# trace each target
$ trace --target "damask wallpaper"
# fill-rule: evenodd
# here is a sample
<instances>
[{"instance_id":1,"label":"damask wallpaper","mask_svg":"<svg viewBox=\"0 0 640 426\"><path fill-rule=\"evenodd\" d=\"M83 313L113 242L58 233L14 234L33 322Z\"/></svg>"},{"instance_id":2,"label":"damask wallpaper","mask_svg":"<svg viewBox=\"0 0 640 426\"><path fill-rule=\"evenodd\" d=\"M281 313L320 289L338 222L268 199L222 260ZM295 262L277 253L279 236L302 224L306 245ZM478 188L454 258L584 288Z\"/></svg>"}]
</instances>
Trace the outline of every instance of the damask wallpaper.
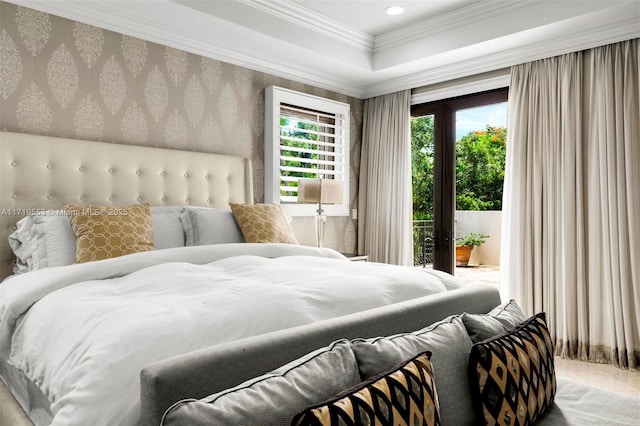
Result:
<instances>
[{"instance_id":1,"label":"damask wallpaper","mask_svg":"<svg viewBox=\"0 0 640 426\"><path fill-rule=\"evenodd\" d=\"M0 130L40 134L52 136L227 154L251 158L254 165L254 187L256 202L262 202L264 191L264 87L275 85L348 103L351 107L351 208L357 207L357 186L360 160L362 100L186 52L0 1ZM348 217L332 217L327 220L325 246L356 253L357 222ZM293 218L293 226L298 240L304 244L314 245L315 230L312 218Z\"/></svg>"}]
</instances>

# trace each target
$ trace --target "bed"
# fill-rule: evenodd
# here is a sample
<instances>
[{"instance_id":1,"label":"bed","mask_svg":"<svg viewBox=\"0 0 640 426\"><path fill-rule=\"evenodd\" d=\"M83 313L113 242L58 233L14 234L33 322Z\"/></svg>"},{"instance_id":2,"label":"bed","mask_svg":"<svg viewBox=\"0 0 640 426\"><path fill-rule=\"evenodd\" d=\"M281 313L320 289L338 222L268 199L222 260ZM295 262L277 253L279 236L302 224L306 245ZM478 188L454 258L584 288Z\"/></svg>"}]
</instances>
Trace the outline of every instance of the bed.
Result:
<instances>
[{"instance_id":1,"label":"bed","mask_svg":"<svg viewBox=\"0 0 640 426\"><path fill-rule=\"evenodd\" d=\"M462 287L454 277L437 271L361 262L351 262L333 250L289 244L252 244L239 241L228 211L228 203L253 203L251 164L247 159L209 154L93 142L2 132L0 136L0 242L0 278L9 277L0 284L0 376L34 424L136 424L140 421L139 372L147 365L178 355L258 335L323 321ZM17 264L27 272L11 275L17 262L5 241L25 224L56 220L54 213L67 203L118 207L150 203L157 249L89 263L74 264L54 259L69 250L49 246L44 258L30 249L30 257L19 256ZM156 235L157 219L167 209L171 220L215 215L212 230L198 221L182 222L185 248L177 235L160 244L166 232ZM22 246L14 244L16 254Z\"/></svg>"}]
</instances>

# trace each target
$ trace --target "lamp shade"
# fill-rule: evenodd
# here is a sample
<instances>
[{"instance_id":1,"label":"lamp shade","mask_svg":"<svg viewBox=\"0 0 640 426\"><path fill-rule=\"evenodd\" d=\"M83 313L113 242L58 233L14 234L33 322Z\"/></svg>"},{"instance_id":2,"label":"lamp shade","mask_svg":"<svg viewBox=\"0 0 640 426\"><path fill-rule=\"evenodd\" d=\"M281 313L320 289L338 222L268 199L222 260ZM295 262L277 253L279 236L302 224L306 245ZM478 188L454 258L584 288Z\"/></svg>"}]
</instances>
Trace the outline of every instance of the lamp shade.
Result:
<instances>
[{"instance_id":1,"label":"lamp shade","mask_svg":"<svg viewBox=\"0 0 640 426\"><path fill-rule=\"evenodd\" d=\"M300 179L298 182L298 194L297 198L298 202L329 204L343 204L344 182L330 179Z\"/></svg>"}]
</instances>

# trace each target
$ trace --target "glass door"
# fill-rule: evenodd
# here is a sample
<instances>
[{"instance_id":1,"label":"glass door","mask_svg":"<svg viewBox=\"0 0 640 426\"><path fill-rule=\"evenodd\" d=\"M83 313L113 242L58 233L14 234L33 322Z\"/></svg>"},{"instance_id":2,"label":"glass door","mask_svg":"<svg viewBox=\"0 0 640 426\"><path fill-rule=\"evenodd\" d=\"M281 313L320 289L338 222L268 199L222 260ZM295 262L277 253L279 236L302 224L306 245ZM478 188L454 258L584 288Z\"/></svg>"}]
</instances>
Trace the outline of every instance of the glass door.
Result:
<instances>
[{"instance_id":1,"label":"glass door","mask_svg":"<svg viewBox=\"0 0 640 426\"><path fill-rule=\"evenodd\" d=\"M458 164L457 127L457 112L463 110L480 106L507 102L508 88L503 88L466 96L412 106L412 137L414 205L414 250L418 249L418 253L414 253L418 264L424 264L425 258L431 261L434 268L454 274L455 270L455 248L456 244L455 221L457 203L456 186ZM419 228L420 223L424 223L424 237ZM428 235L427 225L431 225L431 236ZM428 247L423 255L422 247ZM415 223L420 220L431 221Z\"/></svg>"},{"instance_id":2,"label":"glass door","mask_svg":"<svg viewBox=\"0 0 640 426\"><path fill-rule=\"evenodd\" d=\"M500 260L501 216L506 152L507 122L507 102L501 102L475 107L456 110L456 210L455 214L456 258L456 275L478 275L478 273L493 277L498 275ZM482 266L482 271L459 270L458 268L472 267Z\"/></svg>"},{"instance_id":3,"label":"glass door","mask_svg":"<svg viewBox=\"0 0 640 426\"><path fill-rule=\"evenodd\" d=\"M433 236L434 206L434 168L435 162L434 139L434 114L411 118L412 183L413 221L413 240L414 264L423 266L432 265L434 260L434 240Z\"/></svg>"}]
</instances>

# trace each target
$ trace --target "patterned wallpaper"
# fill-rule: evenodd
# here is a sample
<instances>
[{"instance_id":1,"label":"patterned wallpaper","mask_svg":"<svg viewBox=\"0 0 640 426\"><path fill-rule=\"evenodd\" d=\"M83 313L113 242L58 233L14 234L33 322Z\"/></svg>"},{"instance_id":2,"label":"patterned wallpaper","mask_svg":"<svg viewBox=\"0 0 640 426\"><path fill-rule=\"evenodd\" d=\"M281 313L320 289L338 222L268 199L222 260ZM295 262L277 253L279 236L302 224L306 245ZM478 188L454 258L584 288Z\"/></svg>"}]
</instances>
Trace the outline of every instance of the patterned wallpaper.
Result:
<instances>
[{"instance_id":1,"label":"patterned wallpaper","mask_svg":"<svg viewBox=\"0 0 640 426\"><path fill-rule=\"evenodd\" d=\"M186 52L0 1L0 130L40 134L52 136L227 154L251 158L254 165L254 187L256 202L263 202L264 159L263 144L264 120L264 87L275 85L348 103L351 107L351 208L357 207L357 187L360 159L362 100ZM355 253L357 222L347 217L330 217L326 226L325 246ZM314 245L315 232L312 218L293 218L293 226L300 243Z\"/></svg>"}]
</instances>

